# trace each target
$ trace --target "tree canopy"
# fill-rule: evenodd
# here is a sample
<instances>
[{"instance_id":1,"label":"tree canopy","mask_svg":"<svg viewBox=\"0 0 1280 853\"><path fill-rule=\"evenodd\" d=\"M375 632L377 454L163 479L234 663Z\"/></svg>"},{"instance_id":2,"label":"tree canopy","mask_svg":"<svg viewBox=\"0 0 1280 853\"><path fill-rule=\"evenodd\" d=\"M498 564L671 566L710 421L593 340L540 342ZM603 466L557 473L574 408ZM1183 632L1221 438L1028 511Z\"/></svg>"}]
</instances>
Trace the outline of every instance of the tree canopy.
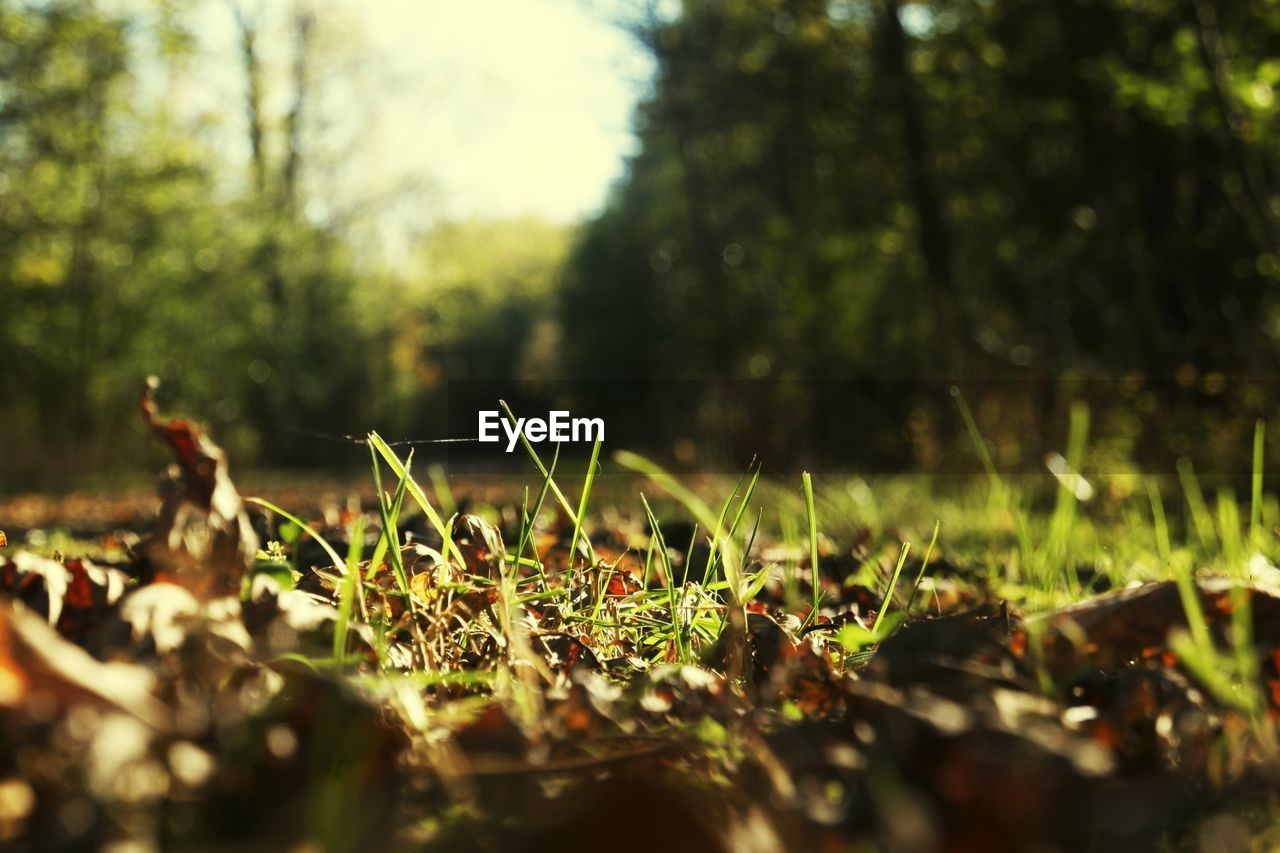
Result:
<instances>
[{"instance_id":1,"label":"tree canopy","mask_svg":"<svg viewBox=\"0 0 1280 853\"><path fill-rule=\"evenodd\" d=\"M328 10L302 2L274 7L271 28L248 5L222 9L236 36L229 98L215 114L189 109L201 33L191 3L55 1L0 6L0 400L0 445L47 450L67 469L141 445L133 400L143 375L162 374L173 400L202 413L242 458L302 463L331 448L298 440L300 432L347 433L373 425L408 432L428 429L451 381L563 379L581 408L642 421L662 450L689 433L744 424L734 454L845 446L889 464L937 464L964 432L945 389L956 378L988 381L973 397L981 426L1013 459L1034 459L1047 423L1063 427L1070 397L1098 397L1120 453L1147 448L1183 454L1246 432L1270 404L1277 355L1280 212L1277 184L1280 11L1260 2L1221 10L1206 0L937 0L693 0L625 6L621 22L654 58L655 79L634 114L635 153L601 213L576 229L531 220L442 222L415 229L405 263L391 264L368 239L379 211L430 204L417 184L340 211L325 196L362 122L334 118L362 100L324 98L351 77L334 52L345 41ZM48 470L50 454L8 453L6 471Z\"/></svg>"}]
</instances>

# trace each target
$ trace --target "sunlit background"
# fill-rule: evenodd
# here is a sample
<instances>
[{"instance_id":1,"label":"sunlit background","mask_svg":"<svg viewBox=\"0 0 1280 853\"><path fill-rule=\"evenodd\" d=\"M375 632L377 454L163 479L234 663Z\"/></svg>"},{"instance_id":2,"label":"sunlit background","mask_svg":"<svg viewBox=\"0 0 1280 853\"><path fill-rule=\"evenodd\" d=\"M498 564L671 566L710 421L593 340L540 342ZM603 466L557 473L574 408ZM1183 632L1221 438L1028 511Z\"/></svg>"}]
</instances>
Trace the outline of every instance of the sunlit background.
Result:
<instances>
[{"instance_id":1,"label":"sunlit background","mask_svg":"<svg viewBox=\"0 0 1280 853\"><path fill-rule=\"evenodd\" d=\"M587 0L332 0L314 7L324 17L323 48L315 69L316 129L333 140L331 172L313 175L315 195L308 214L321 219L346 205L366 204L372 195L395 199L391 210L379 209L382 249L403 261L407 229L421 228L446 218L531 216L562 224L576 223L599 211L611 184L621 177L625 158L635 150L630 113L652 80L652 59L619 23L620 4ZM287 80L293 60L291 37L296 11L288 3L238 2L197 4L193 18L198 66L182 96L188 110L214 119L217 144L247 168L250 154L243 123L242 35L237 9L261 28L263 60L273 75ZM289 110L287 86L281 85L266 100L278 113Z\"/></svg>"},{"instance_id":2,"label":"sunlit background","mask_svg":"<svg viewBox=\"0 0 1280 853\"><path fill-rule=\"evenodd\" d=\"M1095 411L1090 464L1167 470L1180 455L1229 475L1274 403L1280 356L1280 12L1219 17L1205 0L1168 6L1133 0L1043 4L948 0L28 0L0 5L0 481L5 490L135 465L147 442L134 404L142 376L160 375L164 406L200 417L246 466L325 466L341 455L329 438L377 429L395 437L458 437L448 404L495 396L606 417L617 440L693 467L723 462L733 471L756 453L772 466L817 463L931 472L972 468L971 441L949 387L959 381L1000 466L1042 470L1046 453L1062 446L1072 402L1084 399Z\"/></svg>"}]
</instances>

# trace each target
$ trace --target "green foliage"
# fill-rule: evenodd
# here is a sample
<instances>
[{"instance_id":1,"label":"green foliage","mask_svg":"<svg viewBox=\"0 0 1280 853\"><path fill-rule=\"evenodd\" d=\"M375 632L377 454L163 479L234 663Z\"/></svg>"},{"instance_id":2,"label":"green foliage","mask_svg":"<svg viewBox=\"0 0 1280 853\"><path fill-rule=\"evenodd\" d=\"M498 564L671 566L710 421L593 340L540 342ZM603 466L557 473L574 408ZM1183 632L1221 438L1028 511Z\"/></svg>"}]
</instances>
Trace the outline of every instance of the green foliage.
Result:
<instances>
[{"instance_id":1,"label":"green foliage","mask_svg":"<svg viewBox=\"0 0 1280 853\"><path fill-rule=\"evenodd\" d=\"M61 0L0 8L0 400L0 445L32 451L0 457L7 484L142 452L132 399L141 376L164 376L172 404L200 414L238 459L275 464L310 462L332 448L300 433L436 432L446 381L580 378L578 403L609 419L646 412L655 443L708 420L766 458L796 460L799 436L808 450L850 445L884 465L969 460L954 437L982 428L988 467L1035 463L1059 442L1067 410L1091 376L1117 379L1115 400L1091 401L1098 435L1084 460L1187 456L1201 470L1206 447L1239 445L1273 400L1266 385L1227 379L1275 371L1280 254L1277 14L1218 15L1207 1L1032 4L694 0L649 6L626 23L656 61L654 87L635 112L636 152L603 212L579 231L530 219L445 221L423 231L394 270L360 242L359 216L323 216L324 122L303 120L327 54L284 74L255 54L252 22L238 21L246 45L233 99L202 115L181 105L200 39L188 3ZM962 375L1014 380L953 413L937 387L888 382L872 397L828 399L819 383L780 383L762 416L745 417L732 393L718 407L673 406L660 380L687 378L861 379ZM310 30L301 19L274 50L306 57ZM598 400L590 380L635 380L626 398Z\"/></svg>"},{"instance_id":2,"label":"green foliage","mask_svg":"<svg viewBox=\"0 0 1280 853\"><path fill-rule=\"evenodd\" d=\"M239 459L278 466L313 461L334 447L305 437L306 433L349 434L379 420L398 431L439 408L442 380L549 373L557 339L545 311L569 245L569 229L532 220L447 222L425 235L406 268L390 274L357 255L358 222L313 216L308 202L319 192L310 153L324 148L293 115L275 116L264 105L289 94L302 105L315 80L263 74L258 54L244 57L245 106L253 104L248 168L210 130L243 107L233 100L212 113L193 115L180 104L197 40L183 28L185 6L146 2L112 6L67 0L0 8L0 292L3 296L0 445L31 451L0 456L0 474L8 486L35 485L88 466L105 471L146 450L134 403L141 377L156 373L166 380L166 404L195 412Z\"/></svg>"},{"instance_id":3,"label":"green foliage","mask_svg":"<svg viewBox=\"0 0 1280 853\"><path fill-rule=\"evenodd\" d=\"M178 87L192 45L166 4L103 7L82 1L11 5L0 11L0 175L0 285L5 309L0 321L0 347L7 367L0 375L0 395L6 402L0 444L41 451L3 460L11 474L48 473L88 462L109 465L146 440L132 403L142 377L153 372L169 378L178 402L206 414L214 430L236 450L257 446L282 463L298 458L296 429L346 420L346 401L371 383L370 360L363 352L372 330L354 309L355 271L338 236L305 219L273 194L227 191L226 156L202 141L198 120L180 117L168 98L149 95L150 86ZM147 30L155 39L131 38L134 29Z\"/></svg>"},{"instance_id":4,"label":"green foliage","mask_svg":"<svg viewBox=\"0 0 1280 853\"><path fill-rule=\"evenodd\" d=\"M1129 449L1177 456L1203 448L1201 427L1220 425L1237 447L1270 398L1262 388L1224 387L1223 376L1271 373L1276 349L1277 163L1275 50L1280 22L1274 14L1215 16L1211 3L1104 2L1058 4L769 2L686 0L630 22L657 62L654 90L636 113L640 145L623 183L576 248L563 308L568 374L593 378L718 376L791 378L954 376L1128 376L1133 385L1123 406ZM898 436L904 408L823 399L821 387L790 387L775 409L800 425L789 433L761 423L751 448L767 455L798 434L833 444L848 418L867 436ZM1027 381L1004 390L1004 411L982 425L1022 436L1057 422L1070 393L1053 382ZM887 392L946 433L959 429L936 396L903 382ZM1216 398L1214 411L1184 416L1167 403L1182 388ZM597 318L620 314L643 332L616 346L614 325ZM923 437L910 461L927 462L943 450ZM882 447L867 440L867 457L884 459Z\"/></svg>"},{"instance_id":5,"label":"green foliage","mask_svg":"<svg viewBox=\"0 0 1280 853\"><path fill-rule=\"evenodd\" d=\"M441 223L425 236L402 296L414 310L404 313L397 330L397 365L412 383L409 395L428 393L449 381L534 377L553 373L557 333L546 311L547 302L554 297L562 265L569 251L570 230L534 219L474 220Z\"/></svg>"}]
</instances>

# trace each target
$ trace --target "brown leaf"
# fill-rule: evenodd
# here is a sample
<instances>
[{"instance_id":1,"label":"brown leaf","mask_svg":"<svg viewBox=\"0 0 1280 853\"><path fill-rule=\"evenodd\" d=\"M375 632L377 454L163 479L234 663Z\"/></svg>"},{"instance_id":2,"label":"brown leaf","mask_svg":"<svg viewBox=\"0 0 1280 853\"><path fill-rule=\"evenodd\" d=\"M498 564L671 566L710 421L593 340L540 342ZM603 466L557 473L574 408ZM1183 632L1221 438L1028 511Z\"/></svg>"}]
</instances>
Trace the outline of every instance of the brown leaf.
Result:
<instances>
[{"instance_id":1,"label":"brown leaf","mask_svg":"<svg viewBox=\"0 0 1280 853\"><path fill-rule=\"evenodd\" d=\"M1175 582L1156 583L1101 596L1066 608L1046 618L1044 662L1052 676L1058 678L1095 668L1108 668L1123 665L1132 660L1149 657L1166 647L1170 629L1187 627L1185 612ZM1280 645L1280 599L1261 589L1250 589L1255 641L1271 646ZM1203 612L1211 627L1229 623L1231 610L1230 581L1205 580L1198 583Z\"/></svg>"},{"instance_id":2,"label":"brown leaf","mask_svg":"<svg viewBox=\"0 0 1280 853\"><path fill-rule=\"evenodd\" d=\"M497 562L505 551L501 535L497 528L479 516L464 514L455 518L452 528L452 537L465 561L467 572L475 576L497 579L498 575Z\"/></svg>"},{"instance_id":3,"label":"brown leaf","mask_svg":"<svg viewBox=\"0 0 1280 853\"><path fill-rule=\"evenodd\" d=\"M198 424L179 418L159 418L153 396L159 382L151 377L141 395L141 409L148 426L171 450L177 463L168 470L160 485L162 507L150 537L138 549L157 574L164 575L202 595L208 596L238 591L241 577L256 555L259 543L240 496L228 474L224 452L208 438Z\"/></svg>"},{"instance_id":4,"label":"brown leaf","mask_svg":"<svg viewBox=\"0 0 1280 853\"><path fill-rule=\"evenodd\" d=\"M981 611L913 621L881 643L862 675L900 687L915 684L923 685L940 694L967 699L999 686L1030 689L1032 681L1028 672L1007 648L1006 618L998 613Z\"/></svg>"},{"instance_id":5,"label":"brown leaf","mask_svg":"<svg viewBox=\"0 0 1280 853\"><path fill-rule=\"evenodd\" d=\"M547 632L539 634L537 638L544 648L546 659L553 670L564 672L581 667L593 670L600 670L600 664L595 652L584 642L587 638L578 638L568 634Z\"/></svg>"},{"instance_id":6,"label":"brown leaf","mask_svg":"<svg viewBox=\"0 0 1280 853\"><path fill-rule=\"evenodd\" d=\"M820 718L830 716L843 707L843 695L841 691L841 680L833 671L832 662L828 654L816 650L807 641L796 645L783 645L780 664L772 671L772 682L779 694L790 701L808 718Z\"/></svg>"},{"instance_id":7,"label":"brown leaf","mask_svg":"<svg viewBox=\"0 0 1280 853\"><path fill-rule=\"evenodd\" d=\"M8 592L42 615L65 636L78 638L95 626L123 595L128 579L121 570L97 566L87 560L75 559L62 562L21 551L8 559L0 560L0 591Z\"/></svg>"},{"instance_id":8,"label":"brown leaf","mask_svg":"<svg viewBox=\"0 0 1280 853\"><path fill-rule=\"evenodd\" d=\"M0 602L0 708L46 707L49 701L65 708L85 702L113 707L157 728L162 727L166 719L166 708L152 695L153 675L143 667L119 662L102 663L49 627L45 621L18 602Z\"/></svg>"}]
</instances>

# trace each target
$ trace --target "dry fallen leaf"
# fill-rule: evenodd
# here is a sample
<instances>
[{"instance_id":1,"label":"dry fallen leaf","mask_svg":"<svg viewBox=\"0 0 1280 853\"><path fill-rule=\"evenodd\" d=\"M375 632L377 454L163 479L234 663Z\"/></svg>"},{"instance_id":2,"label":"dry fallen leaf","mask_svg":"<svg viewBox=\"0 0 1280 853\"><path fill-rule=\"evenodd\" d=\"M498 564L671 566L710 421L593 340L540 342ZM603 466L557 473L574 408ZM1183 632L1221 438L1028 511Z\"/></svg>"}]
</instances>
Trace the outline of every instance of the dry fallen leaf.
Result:
<instances>
[{"instance_id":1,"label":"dry fallen leaf","mask_svg":"<svg viewBox=\"0 0 1280 853\"><path fill-rule=\"evenodd\" d=\"M1060 678L1092 669L1121 666L1132 660L1147 657L1166 647L1170 629L1187 627L1186 615L1175 582L1168 581L1148 584L1100 596L1062 609L1043 618L1045 637L1043 652L1045 665L1052 676ZM1280 600L1263 587L1248 590L1254 626L1253 634L1255 641L1274 646L1280 640ZM1229 621L1231 612L1230 581L1207 579L1197 582L1202 607L1210 625Z\"/></svg>"},{"instance_id":2,"label":"dry fallen leaf","mask_svg":"<svg viewBox=\"0 0 1280 853\"><path fill-rule=\"evenodd\" d=\"M467 572L476 576L496 579L498 575L496 561L505 551L501 535L497 528L480 516L464 514L454 520L452 531L453 540L464 558Z\"/></svg>"},{"instance_id":3,"label":"dry fallen leaf","mask_svg":"<svg viewBox=\"0 0 1280 853\"><path fill-rule=\"evenodd\" d=\"M152 377L141 394L141 408L147 424L168 446L176 459L161 484L162 506L152 533L139 549L157 575L165 575L201 595L208 596L238 591L240 580L257 553L258 541L243 502L227 472L225 453L205 435L199 425L181 418L160 418L153 397L159 382Z\"/></svg>"},{"instance_id":4,"label":"dry fallen leaf","mask_svg":"<svg viewBox=\"0 0 1280 853\"><path fill-rule=\"evenodd\" d=\"M85 559L56 560L27 552L20 552L9 558L0 559L0 590L9 593L35 611L45 616L49 624L55 627L65 636L78 639L95 626L103 615L110 611L123 594L128 583L127 575L118 569L98 566Z\"/></svg>"},{"instance_id":5,"label":"dry fallen leaf","mask_svg":"<svg viewBox=\"0 0 1280 853\"><path fill-rule=\"evenodd\" d=\"M166 708L151 694L155 676L143 666L118 662L103 663L61 636L40 617L17 601L2 601L0 605L0 707L17 708L45 705L49 700L65 707L86 703L108 706L133 716L152 728L163 728L167 718Z\"/></svg>"}]
</instances>

